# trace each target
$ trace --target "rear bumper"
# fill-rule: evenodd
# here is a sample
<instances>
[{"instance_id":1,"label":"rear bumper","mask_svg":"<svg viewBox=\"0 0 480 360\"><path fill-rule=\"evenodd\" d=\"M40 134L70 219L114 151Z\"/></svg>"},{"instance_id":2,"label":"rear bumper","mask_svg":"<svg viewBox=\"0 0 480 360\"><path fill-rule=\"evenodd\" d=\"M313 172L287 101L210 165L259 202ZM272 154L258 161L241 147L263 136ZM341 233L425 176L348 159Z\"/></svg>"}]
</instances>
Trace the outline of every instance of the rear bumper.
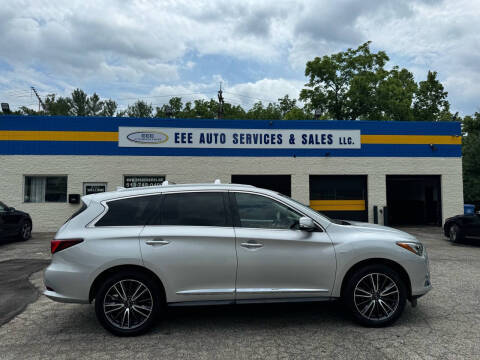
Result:
<instances>
[{"instance_id":1,"label":"rear bumper","mask_svg":"<svg viewBox=\"0 0 480 360\"><path fill-rule=\"evenodd\" d=\"M56 262L52 262L46 269L44 273L44 283L46 289L43 294L54 301L66 303L88 303L89 285L88 277L82 270L64 263L58 261Z\"/></svg>"},{"instance_id":2,"label":"rear bumper","mask_svg":"<svg viewBox=\"0 0 480 360\"><path fill-rule=\"evenodd\" d=\"M70 303L80 303L87 304L90 302L87 300L74 298L65 296L54 291L48 290L44 290L43 294L52 300L57 301L55 302Z\"/></svg>"}]
</instances>

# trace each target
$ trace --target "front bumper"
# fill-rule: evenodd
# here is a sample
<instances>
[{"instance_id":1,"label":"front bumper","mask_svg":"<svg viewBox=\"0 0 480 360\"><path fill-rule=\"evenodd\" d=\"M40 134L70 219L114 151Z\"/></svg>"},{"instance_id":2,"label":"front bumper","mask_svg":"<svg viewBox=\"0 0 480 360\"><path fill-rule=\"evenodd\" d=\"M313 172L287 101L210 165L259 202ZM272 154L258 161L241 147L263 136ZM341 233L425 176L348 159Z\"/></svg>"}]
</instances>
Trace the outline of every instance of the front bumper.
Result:
<instances>
[{"instance_id":1,"label":"front bumper","mask_svg":"<svg viewBox=\"0 0 480 360\"><path fill-rule=\"evenodd\" d=\"M424 256L417 261L411 262L409 268L411 284L411 295L412 299L418 298L424 295L432 289L430 274L429 260L426 248Z\"/></svg>"}]
</instances>

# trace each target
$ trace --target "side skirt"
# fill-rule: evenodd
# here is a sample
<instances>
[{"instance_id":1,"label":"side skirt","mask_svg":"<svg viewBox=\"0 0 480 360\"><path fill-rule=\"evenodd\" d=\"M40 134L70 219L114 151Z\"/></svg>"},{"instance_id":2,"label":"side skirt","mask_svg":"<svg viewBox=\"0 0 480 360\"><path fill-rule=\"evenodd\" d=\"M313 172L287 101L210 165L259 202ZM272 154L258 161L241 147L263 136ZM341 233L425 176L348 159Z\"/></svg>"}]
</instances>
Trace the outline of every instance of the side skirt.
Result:
<instances>
[{"instance_id":1,"label":"side skirt","mask_svg":"<svg viewBox=\"0 0 480 360\"><path fill-rule=\"evenodd\" d=\"M333 301L337 298L331 297L300 297L298 298L275 298L267 299L263 298L259 299L251 299L229 300L196 301L174 302L166 304L171 307L194 306L207 306L222 305L245 304L250 304L273 303L290 303L313 302Z\"/></svg>"}]
</instances>

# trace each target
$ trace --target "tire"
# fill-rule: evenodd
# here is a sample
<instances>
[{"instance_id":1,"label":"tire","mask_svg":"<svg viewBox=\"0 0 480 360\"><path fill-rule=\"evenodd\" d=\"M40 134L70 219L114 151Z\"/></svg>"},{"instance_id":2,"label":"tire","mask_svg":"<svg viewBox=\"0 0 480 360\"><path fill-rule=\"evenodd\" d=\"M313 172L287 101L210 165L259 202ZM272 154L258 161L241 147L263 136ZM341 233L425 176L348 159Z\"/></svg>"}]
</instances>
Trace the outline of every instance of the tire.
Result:
<instances>
[{"instance_id":1,"label":"tire","mask_svg":"<svg viewBox=\"0 0 480 360\"><path fill-rule=\"evenodd\" d=\"M365 326L372 327L380 327L387 326L395 322L399 318L403 311L406 303L407 293L406 285L397 272L384 265L371 265L360 269L353 274L348 280L344 293L344 302L349 309L355 321Z\"/></svg>"},{"instance_id":2,"label":"tire","mask_svg":"<svg viewBox=\"0 0 480 360\"><path fill-rule=\"evenodd\" d=\"M139 335L145 332L153 325L159 314L163 304L162 293L154 280L149 276L141 272L133 271L121 271L106 279L99 288L95 298L95 311L98 320L105 329L117 336L134 336Z\"/></svg>"},{"instance_id":3,"label":"tire","mask_svg":"<svg viewBox=\"0 0 480 360\"><path fill-rule=\"evenodd\" d=\"M454 224L449 229L449 238L452 243L456 243L462 240L463 239L463 235L458 225Z\"/></svg>"},{"instance_id":4,"label":"tire","mask_svg":"<svg viewBox=\"0 0 480 360\"><path fill-rule=\"evenodd\" d=\"M19 229L18 239L21 241L26 241L31 238L32 225L30 221L28 220L23 220L21 224L20 225L20 231Z\"/></svg>"}]
</instances>

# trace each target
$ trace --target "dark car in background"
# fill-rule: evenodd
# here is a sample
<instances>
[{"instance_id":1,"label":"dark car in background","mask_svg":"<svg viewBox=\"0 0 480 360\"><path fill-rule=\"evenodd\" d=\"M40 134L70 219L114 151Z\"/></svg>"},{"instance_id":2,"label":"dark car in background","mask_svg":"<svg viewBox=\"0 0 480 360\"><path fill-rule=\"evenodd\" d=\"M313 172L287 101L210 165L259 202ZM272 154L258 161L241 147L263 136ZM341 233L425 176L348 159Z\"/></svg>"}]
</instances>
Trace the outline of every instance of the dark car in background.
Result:
<instances>
[{"instance_id":1,"label":"dark car in background","mask_svg":"<svg viewBox=\"0 0 480 360\"><path fill-rule=\"evenodd\" d=\"M29 239L31 235L32 229L32 222L31 218L29 214L15 209L4 204L5 203L0 202L0 239L3 239L11 237L16 237L19 239L24 241Z\"/></svg>"},{"instance_id":2,"label":"dark car in background","mask_svg":"<svg viewBox=\"0 0 480 360\"><path fill-rule=\"evenodd\" d=\"M444 226L444 232L445 236L449 238L452 242L457 242L462 240L466 238L476 238L480 239L480 215L478 212L473 214L467 214L459 215L446 219Z\"/></svg>"}]
</instances>

